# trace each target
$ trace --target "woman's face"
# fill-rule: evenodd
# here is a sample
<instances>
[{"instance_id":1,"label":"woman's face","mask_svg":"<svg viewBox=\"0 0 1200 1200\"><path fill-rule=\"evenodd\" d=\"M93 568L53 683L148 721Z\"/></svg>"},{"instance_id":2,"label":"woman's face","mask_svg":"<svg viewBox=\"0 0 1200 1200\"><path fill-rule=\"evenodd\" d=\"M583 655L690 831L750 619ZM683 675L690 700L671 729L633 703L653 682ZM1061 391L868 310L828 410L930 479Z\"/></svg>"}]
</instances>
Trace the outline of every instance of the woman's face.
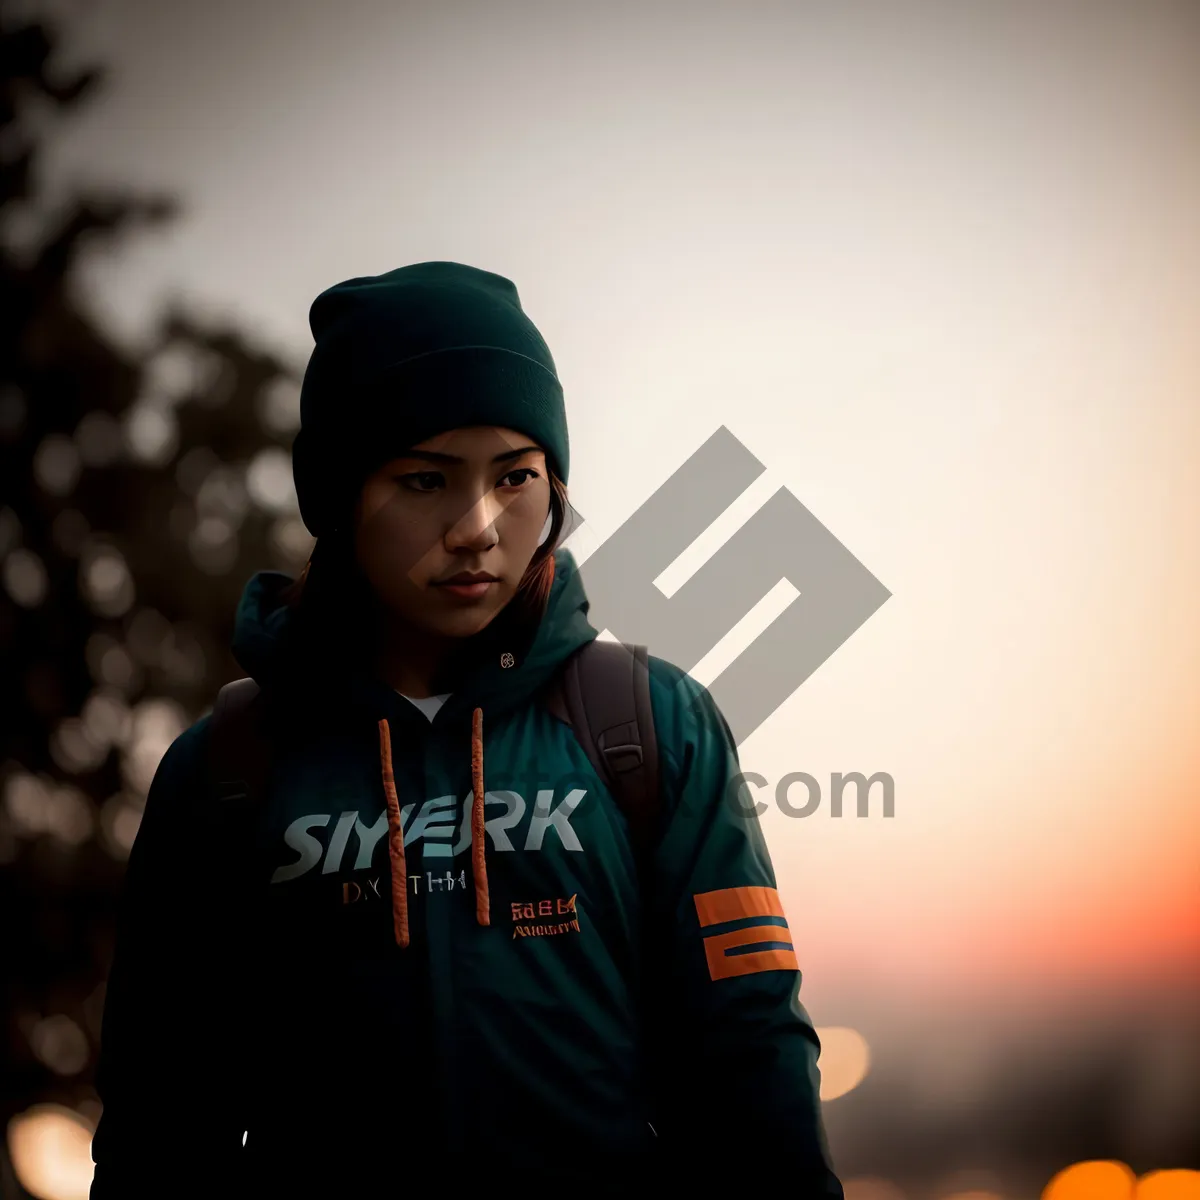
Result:
<instances>
[{"instance_id":1,"label":"woman's face","mask_svg":"<svg viewBox=\"0 0 1200 1200\"><path fill-rule=\"evenodd\" d=\"M365 482L358 501L355 524L355 549L358 563L377 598L390 614L430 634L466 638L484 629L512 598L539 544L550 509L550 487L543 451L527 436L495 425L454 429L424 441L375 471Z\"/></svg>"}]
</instances>

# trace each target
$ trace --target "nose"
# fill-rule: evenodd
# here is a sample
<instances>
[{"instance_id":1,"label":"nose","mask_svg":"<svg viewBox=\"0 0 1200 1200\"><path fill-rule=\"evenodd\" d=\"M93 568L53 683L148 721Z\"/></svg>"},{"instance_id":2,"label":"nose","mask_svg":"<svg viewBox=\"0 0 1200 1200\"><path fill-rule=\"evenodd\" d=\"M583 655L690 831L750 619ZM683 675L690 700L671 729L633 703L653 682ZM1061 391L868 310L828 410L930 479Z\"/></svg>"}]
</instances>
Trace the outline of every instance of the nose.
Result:
<instances>
[{"instance_id":1,"label":"nose","mask_svg":"<svg viewBox=\"0 0 1200 1200\"><path fill-rule=\"evenodd\" d=\"M478 498L465 513L452 523L445 536L445 545L448 552L464 551L477 552L488 550L498 542L495 523L499 510L495 495L489 491Z\"/></svg>"}]
</instances>

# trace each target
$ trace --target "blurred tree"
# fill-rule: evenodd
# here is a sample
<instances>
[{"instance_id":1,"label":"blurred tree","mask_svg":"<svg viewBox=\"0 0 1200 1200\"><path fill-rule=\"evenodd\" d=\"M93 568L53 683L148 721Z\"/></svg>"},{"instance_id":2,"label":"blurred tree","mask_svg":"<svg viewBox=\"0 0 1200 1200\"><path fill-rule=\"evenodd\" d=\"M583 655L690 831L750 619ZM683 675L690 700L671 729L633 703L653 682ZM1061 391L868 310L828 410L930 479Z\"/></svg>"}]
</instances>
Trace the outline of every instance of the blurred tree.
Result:
<instances>
[{"instance_id":1,"label":"blurred tree","mask_svg":"<svg viewBox=\"0 0 1200 1200\"><path fill-rule=\"evenodd\" d=\"M118 242L139 226L171 219L178 209L171 198L96 191L77 195L53 212L38 192L38 131L92 98L103 78L99 69L65 73L55 68L56 33L44 23L0 25L0 291L0 705L0 908L6 915L0 1100L3 1122L35 1101L55 1101L85 1112L96 1104L91 1084L120 878L154 768L172 738L208 708L220 684L239 673L228 652L236 601L246 577L265 565L296 571L311 545L297 515L287 447L299 417L296 372L237 333L172 310L163 316L149 352L133 354L110 339L82 297L78 268L89 242Z\"/></svg>"}]
</instances>

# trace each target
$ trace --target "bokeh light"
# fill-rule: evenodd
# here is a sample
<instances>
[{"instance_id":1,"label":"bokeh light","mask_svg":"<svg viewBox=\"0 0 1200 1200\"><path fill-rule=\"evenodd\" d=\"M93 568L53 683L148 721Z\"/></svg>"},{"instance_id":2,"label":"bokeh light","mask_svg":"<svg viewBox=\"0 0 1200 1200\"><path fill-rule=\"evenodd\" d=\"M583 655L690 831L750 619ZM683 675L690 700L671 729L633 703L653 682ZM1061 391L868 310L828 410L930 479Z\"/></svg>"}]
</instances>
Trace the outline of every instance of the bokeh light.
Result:
<instances>
[{"instance_id":1,"label":"bokeh light","mask_svg":"<svg viewBox=\"0 0 1200 1200\"><path fill-rule=\"evenodd\" d=\"M36 1057L58 1075L65 1077L76 1075L84 1069L89 1060L89 1044L85 1033L74 1020L62 1013L45 1017L37 1022L30 1034L30 1045Z\"/></svg>"},{"instance_id":2,"label":"bokeh light","mask_svg":"<svg viewBox=\"0 0 1200 1200\"><path fill-rule=\"evenodd\" d=\"M134 583L125 559L115 547L102 543L93 543L85 548L81 557L80 572L80 584L84 598L98 615L109 617L119 617L129 610L135 599Z\"/></svg>"},{"instance_id":3,"label":"bokeh light","mask_svg":"<svg viewBox=\"0 0 1200 1200\"><path fill-rule=\"evenodd\" d=\"M171 624L160 612L149 608L142 608L137 611L128 622L126 637L126 644L137 660L145 666L157 666L161 661L164 647L171 634Z\"/></svg>"},{"instance_id":4,"label":"bokeh light","mask_svg":"<svg viewBox=\"0 0 1200 1200\"><path fill-rule=\"evenodd\" d=\"M60 1105L40 1104L12 1117L7 1128L8 1153L20 1185L40 1200L88 1200L94 1169L91 1157L91 1142L95 1127L80 1114Z\"/></svg>"},{"instance_id":5,"label":"bokeh light","mask_svg":"<svg viewBox=\"0 0 1200 1200\"><path fill-rule=\"evenodd\" d=\"M1141 1177L1138 1181L1135 1194L1135 1200L1200 1200L1200 1171L1182 1169L1154 1171Z\"/></svg>"},{"instance_id":6,"label":"bokeh light","mask_svg":"<svg viewBox=\"0 0 1200 1200\"><path fill-rule=\"evenodd\" d=\"M193 401L208 407L218 407L228 400L232 381L226 363L220 354L208 347L189 340L175 339L161 349L147 362L143 377L143 390L148 402L163 407L174 407L186 402Z\"/></svg>"},{"instance_id":7,"label":"bokeh light","mask_svg":"<svg viewBox=\"0 0 1200 1200\"><path fill-rule=\"evenodd\" d=\"M96 769L104 761L109 751L109 745L102 740L94 738L90 729L80 718L68 718L58 724L51 734L50 741L51 754L56 764L67 774L80 774Z\"/></svg>"},{"instance_id":8,"label":"bokeh light","mask_svg":"<svg viewBox=\"0 0 1200 1200\"><path fill-rule=\"evenodd\" d=\"M246 481L248 492L256 504L272 513L282 513L295 509L297 504L290 456L279 447L266 447L256 454L247 471Z\"/></svg>"},{"instance_id":9,"label":"bokeh light","mask_svg":"<svg viewBox=\"0 0 1200 1200\"><path fill-rule=\"evenodd\" d=\"M820 1098L824 1101L829 1101L848 1093L860 1084L869 1070L870 1060L869 1048L864 1037L852 1028L831 1026L817 1028L821 1049L818 1064L821 1076Z\"/></svg>"},{"instance_id":10,"label":"bokeh light","mask_svg":"<svg viewBox=\"0 0 1200 1200\"><path fill-rule=\"evenodd\" d=\"M17 770L10 773L6 779L4 800L6 815L13 828L21 834L30 835L41 832L44 827L44 819L48 790L44 782L34 775L24 771Z\"/></svg>"},{"instance_id":11,"label":"bokeh light","mask_svg":"<svg viewBox=\"0 0 1200 1200\"><path fill-rule=\"evenodd\" d=\"M142 672L125 646L110 634L98 630L90 636L86 644L85 655L90 673L96 682L126 692L133 692L140 684Z\"/></svg>"},{"instance_id":12,"label":"bokeh light","mask_svg":"<svg viewBox=\"0 0 1200 1200\"><path fill-rule=\"evenodd\" d=\"M163 697L141 701L133 711L131 736L122 759L122 773L128 787L139 794L146 795L158 765L169 746L189 724L186 714L179 704Z\"/></svg>"},{"instance_id":13,"label":"bokeh light","mask_svg":"<svg viewBox=\"0 0 1200 1200\"><path fill-rule=\"evenodd\" d=\"M935 1187L930 1194L937 1200L1010 1200L1006 1190L1001 1184L1001 1180L995 1171L985 1168L957 1169L942 1178L939 1186Z\"/></svg>"},{"instance_id":14,"label":"bokeh light","mask_svg":"<svg viewBox=\"0 0 1200 1200\"><path fill-rule=\"evenodd\" d=\"M1127 1164L1113 1161L1089 1161L1075 1164L1056 1175L1042 1194L1042 1200L1200 1200L1200 1172L1186 1169L1166 1169L1149 1172L1138 1178Z\"/></svg>"},{"instance_id":15,"label":"bokeh light","mask_svg":"<svg viewBox=\"0 0 1200 1200\"><path fill-rule=\"evenodd\" d=\"M235 527L240 526L250 506L250 499L241 469L226 464L222 464L211 469L201 483L196 495L196 508L203 517L216 517Z\"/></svg>"},{"instance_id":16,"label":"bokeh light","mask_svg":"<svg viewBox=\"0 0 1200 1200\"><path fill-rule=\"evenodd\" d=\"M129 737L132 729L132 714L124 698L117 692L96 689L88 697L84 704L81 716L89 735L96 743L106 746L123 745Z\"/></svg>"},{"instance_id":17,"label":"bokeh light","mask_svg":"<svg viewBox=\"0 0 1200 1200\"><path fill-rule=\"evenodd\" d=\"M63 435L53 434L44 438L34 455L33 464L34 478L43 491L55 496L66 496L73 490L78 480L81 468L79 452L74 442Z\"/></svg>"},{"instance_id":18,"label":"bokeh light","mask_svg":"<svg viewBox=\"0 0 1200 1200\"><path fill-rule=\"evenodd\" d=\"M128 858L142 820L143 810L142 800L131 793L122 791L110 797L101 807L100 819L101 841L107 852L116 860L123 861Z\"/></svg>"},{"instance_id":19,"label":"bokeh light","mask_svg":"<svg viewBox=\"0 0 1200 1200\"><path fill-rule=\"evenodd\" d=\"M45 830L66 845L72 847L80 846L93 835L95 824L95 816L91 801L83 791L69 784L60 784L50 788L45 811Z\"/></svg>"},{"instance_id":20,"label":"bokeh light","mask_svg":"<svg viewBox=\"0 0 1200 1200\"><path fill-rule=\"evenodd\" d=\"M237 560L238 542L234 528L227 519L217 516L208 516L201 519L196 525L188 539L189 550L196 565L207 573L215 575L223 574L230 570Z\"/></svg>"},{"instance_id":21,"label":"bokeh light","mask_svg":"<svg viewBox=\"0 0 1200 1200\"><path fill-rule=\"evenodd\" d=\"M301 520L297 518L286 518L275 521L272 525L269 534L269 540L272 552L278 565L294 567L298 563L303 562L310 552L314 544L314 540Z\"/></svg>"},{"instance_id":22,"label":"bokeh light","mask_svg":"<svg viewBox=\"0 0 1200 1200\"><path fill-rule=\"evenodd\" d=\"M31 550L19 547L6 556L3 566L3 580L5 589L13 602L25 609L35 609L44 601L48 587L48 576L41 558Z\"/></svg>"},{"instance_id":23,"label":"bokeh light","mask_svg":"<svg viewBox=\"0 0 1200 1200\"><path fill-rule=\"evenodd\" d=\"M147 466L162 465L170 459L176 449L178 438L178 423L173 413L159 406L143 401L131 407L126 417L124 433L125 441L133 458Z\"/></svg>"},{"instance_id":24,"label":"bokeh light","mask_svg":"<svg viewBox=\"0 0 1200 1200\"><path fill-rule=\"evenodd\" d=\"M1131 1200L1134 1194L1135 1178L1134 1172L1124 1163L1106 1160L1097 1160L1078 1163L1068 1167L1054 1176L1043 1192L1040 1200Z\"/></svg>"}]
</instances>

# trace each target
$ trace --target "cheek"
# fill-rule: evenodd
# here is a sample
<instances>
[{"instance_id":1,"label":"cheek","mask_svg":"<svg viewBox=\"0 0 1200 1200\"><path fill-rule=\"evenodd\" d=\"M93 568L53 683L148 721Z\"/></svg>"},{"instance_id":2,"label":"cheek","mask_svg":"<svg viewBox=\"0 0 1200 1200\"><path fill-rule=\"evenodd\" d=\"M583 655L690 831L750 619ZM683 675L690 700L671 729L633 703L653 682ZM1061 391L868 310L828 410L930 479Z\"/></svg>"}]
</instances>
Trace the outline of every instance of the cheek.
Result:
<instances>
[{"instance_id":1,"label":"cheek","mask_svg":"<svg viewBox=\"0 0 1200 1200\"><path fill-rule=\"evenodd\" d=\"M545 528L549 509L549 487L543 484L539 489L531 488L521 494L503 513L501 527L503 539L512 553L531 557L537 547Z\"/></svg>"},{"instance_id":2,"label":"cheek","mask_svg":"<svg viewBox=\"0 0 1200 1200\"><path fill-rule=\"evenodd\" d=\"M511 588L507 599L511 599L524 575L538 551L545 519L532 516L528 520L521 522L517 529L503 536L506 544L505 565L507 575L511 582Z\"/></svg>"},{"instance_id":3,"label":"cheek","mask_svg":"<svg viewBox=\"0 0 1200 1200\"><path fill-rule=\"evenodd\" d=\"M438 540L430 522L425 521L399 504L389 504L381 507L364 519L358 533L358 552L360 565L375 591L385 598L396 599L423 583L422 562L428 559L431 547L436 547Z\"/></svg>"}]
</instances>

